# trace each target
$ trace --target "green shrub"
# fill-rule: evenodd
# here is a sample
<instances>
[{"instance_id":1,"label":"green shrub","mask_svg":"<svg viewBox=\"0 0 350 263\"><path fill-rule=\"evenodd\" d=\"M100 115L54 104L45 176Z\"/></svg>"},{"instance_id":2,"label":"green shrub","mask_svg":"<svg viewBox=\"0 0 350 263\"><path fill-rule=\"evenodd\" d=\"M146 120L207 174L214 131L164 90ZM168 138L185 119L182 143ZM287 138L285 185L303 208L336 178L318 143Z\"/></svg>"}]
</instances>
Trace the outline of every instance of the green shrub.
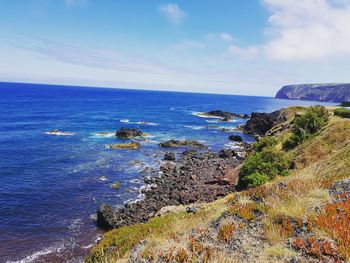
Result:
<instances>
[{"instance_id":1,"label":"green shrub","mask_svg":"<svg viewBox=\"0 0 350 263\"><path fill-rule=\"evenodd\" d=\"M350 118L350 110L348 109L340 108L338 108L334 110L334 114L341 117L346 118Z\"/></svg>"},{"instance_id":2,"label":"green shrub","mask_svg":"<svg viewBox=\"0 0 350 263\"><path fill-rule=\"evenodd\" d=\"M269 177L266 175L258 173L260 172L256 172L254 173L249 175L244 178L244 182L246 186L246 187L251 188L259 186L264 184L269 181Z\"/></svg>"},{"instance_id":3,"label":"green shrub","mask_svg":"<svg viewBox=\"0 0 350 263\"><path fill-rule=\"evenodd\" d=\"M272 136L268 136L261 138L261 139L253 144L254 150L260 152L265 148L268 147L272 147L277 145L278 143L278 141L276 137Z\"/></svg>"},{"instance_id":4,"label":"green shrub","mask_svg":"<svg viewBox=\"0 0 350 263\"><path fill-rule=\"evenodd\" d=\"M240 185L244 187L248 187L257 186L262 184L274 178L279 175L283 176L287 175L287 170L289 166L289 160L286 155L283 151L277 150L272 147L266 147L260 152L256 152L252 153L249 157L244 163L240 171Z\"/></svg>"},{"instance_id":5,"label":"green shrub","mask_svg":"<svg viewBox=\"0 0 350 263\"><path fill-rule=\"evenodd\" d=\"M290 150L294 148L317 132L324 126L328 123L329 113L325 107L321 106L311 106L306 112L306 113L302 115L296 116L293 122L292 129L292 135L284 141L283 146L282 144L284 150Z\"/></svg>"},{"instance_id":6,"label":"green shrub","mask_svg":"<svg viewBox=\"0 0 350 263\"><path fill-rule=\"evenodd\" d=\"M282 145L283 149L289 151L287 150L291 150L293 149L301 143L301 138L294 134L291 135L284 141Z\"/></svg>"},{"instance_id":7,"label":"green shrub","mask_svg":"<svg viewBox=\"0 0 350 263\"><path fill-rule=\"evenodd\" d=\"M348 102L343 102L341 103L341 107L350 107L350 101L346 101Z\"/></svg>"}]
</instances>

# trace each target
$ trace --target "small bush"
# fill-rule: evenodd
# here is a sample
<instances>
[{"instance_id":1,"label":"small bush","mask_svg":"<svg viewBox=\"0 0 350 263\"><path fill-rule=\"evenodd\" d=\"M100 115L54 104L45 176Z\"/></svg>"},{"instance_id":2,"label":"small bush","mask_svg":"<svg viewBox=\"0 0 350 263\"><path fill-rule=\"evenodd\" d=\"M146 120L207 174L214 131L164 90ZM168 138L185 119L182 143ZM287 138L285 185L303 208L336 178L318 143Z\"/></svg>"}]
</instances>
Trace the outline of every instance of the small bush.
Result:
<instances>
[{"instance_id":1,"label":"small bush","mask_svg":"<svg viewBox=\"0 0 350 263\"><path fill-rule=\"evenodd\" d=\"M341 103L341 107L350 107L350 101L346 101L348 102L343 102Z\"/></svg>"},{"instance_id":2,"label":"small bush","mask_svg":"<svg viewBox=\"0 0 350 263\"><path fill-rule=\"evenodd\" d=\"M260 172L257 172L250 174L244 178L245 183L248 188L250 188L262 185L269 181L269 177L267 175L259 173Z\"/></svg>"},{"instance_id":3,"label":"small bush","mask_svg":"<svg viewBox=\"0 0 350 263\"><path fill-rule=\"evenodd\" d=\"M350 110L348 109L340 108L338 108L334 110L334 115L335 115L345 118L350 118Z\"/></svg>"},{"instance_id":4,"label":"small bush","mask_svg":"<svg viewBox=\"0 0 350 263\"><path fill-rule=\"evenodd\" d=\"M284 141L283 146L282 144L284 150L290 150L294 148L320 130L324 126L328 123L329 113L325 107L321 106L311 106L306 112L306 113L302 115L296 116L293 122L292 131L292 135Z\"/></svg>"},{"instance_id":5,"label":"small bush","mask_svg":"<svg viewBox=\"0 0 350 263\"><path fill-rule=\"evenodd\" d=\"M298 136L294 134L291 135L284 141L282 145L283 149L287 151L290 150L294 149L296 147L302 142L302 138L301 138Z\"/></svg>"},{"instance_id":6,"label":"small bush","mask_svg":"<svg viewBox=\"0 0 350 263\"><path fill-rule=\"evenodd\" d=\"M225 224L220 227L218 235L218 239L226 243L229 243L232 238L233 234L233 232L235 228L234 224L230 222Z\"/></svg>"},{"instance_id":7,"label":"small bush","mask_svg":"<svg viewBox=\"0 0 350 263\"><path fill-rule=\"evenodd\" d=\"M256 217L256 215L263 213L264 207L260 206L257 203L251 202L247 203L241 204L238 203L233 205L228 208L228 212L243 219L250 221L250 220L254 220Z\"/></svg>"},{"instance_id":8,"label":"small bush","mask_svg":"<svg viewBox=\"0 0 350 263\"><path fill-rule=\"evenodd\" d=\"M289 160L286 155L283 151L277 150L271 147L267 147L260 152L254 152L245 162L242 167L240 171L240 185L246 187L255 187L263 184L279 175L283 176L287 175L287 170L289 166Z\"/></svg>"},{"instance_id":9,"label":"small bush","mask_svg":"<svg viewBox=\"0 0 350 263\"><path fill-rule=\"evenodd\" d=\"M265 148L268 147L272 147L277 145L278 143L278 141L276 137L272 136L266 136L261 139L253 144L254 150L260 152Z\"/></svg>"}]
</instances>

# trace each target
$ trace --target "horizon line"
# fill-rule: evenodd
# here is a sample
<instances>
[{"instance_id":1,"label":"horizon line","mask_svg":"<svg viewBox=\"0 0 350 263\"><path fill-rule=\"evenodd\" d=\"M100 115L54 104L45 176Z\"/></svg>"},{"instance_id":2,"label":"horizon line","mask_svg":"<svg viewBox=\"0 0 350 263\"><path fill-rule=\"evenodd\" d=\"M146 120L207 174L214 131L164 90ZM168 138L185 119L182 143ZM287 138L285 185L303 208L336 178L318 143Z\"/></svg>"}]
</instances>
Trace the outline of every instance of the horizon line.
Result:
<instances>
[{"instance_id":1,"label":"horizon line","mask_svg":"<svg viewBox=\"0 0 350 263\"><path fill-rule=\"evenodd\" d=\"M0 84L4 83L13 84L25 84L34 85L59 86L63 87L84 88L93 88L104 89L125 90L141 91L158 92L163 92L178 93L199 94L217 95L228 96L234 96L253 97L274 98L276 97L274 96L252 95L243 94L241 95L237 94L223 93L205 92L187 91L165 90L148 89L144 88L123 88L119 87L103 86L97 86L79 85L65 84L47 83L27 82L5 81L1 81L0 79Z\"/></svg>"}]
</instances>

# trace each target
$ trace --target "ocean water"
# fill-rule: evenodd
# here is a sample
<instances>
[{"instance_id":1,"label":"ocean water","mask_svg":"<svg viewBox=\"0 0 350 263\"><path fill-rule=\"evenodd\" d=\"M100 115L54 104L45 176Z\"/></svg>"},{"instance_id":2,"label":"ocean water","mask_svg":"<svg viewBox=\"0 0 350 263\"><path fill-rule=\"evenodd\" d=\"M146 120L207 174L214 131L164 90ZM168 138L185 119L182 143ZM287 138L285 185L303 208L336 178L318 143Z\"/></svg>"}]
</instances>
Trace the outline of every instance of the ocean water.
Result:
<instances>
[{"instance_id":1,"label":"ocean water","mask_svg":"<svg viewBox=\"0 0 350 263\"><path fill-rule=\"evenodd\" d=\"M165 151L156 144L167 139L193 139L201 141L215 151L225 147L229 148L235 145L228 140L228 135L241 133L233 129L245 121L238 119L228 123L220 123L218 119L198 117L196 113L218 109L239 113L250 113L254 111L268 112L291 105L310 105L316 102L280 100L264 97L236 96L131 90L91 88L9 83L0 83L0 262L81 262L97 238L102 232L96 229L92 216L101 202L107 202L117 207L126 202L140 198L139 190L142 185L142 170L146 167L158 168ZM142 147L138 150L112 150L107 148L106 144L122 142L112 134L121 127L136 127L152 136L140 140ZM209 125L218 125L233 130L228 132L202 128ZM45 133L53 129L69 132L69 135L56 136ZM111 189L111 184L118 182L122 186L118 189ZM254 141L250 136L242 135L246 141ZM98 132L108 132L102 135Z\"/></svg>"}]
</instances>

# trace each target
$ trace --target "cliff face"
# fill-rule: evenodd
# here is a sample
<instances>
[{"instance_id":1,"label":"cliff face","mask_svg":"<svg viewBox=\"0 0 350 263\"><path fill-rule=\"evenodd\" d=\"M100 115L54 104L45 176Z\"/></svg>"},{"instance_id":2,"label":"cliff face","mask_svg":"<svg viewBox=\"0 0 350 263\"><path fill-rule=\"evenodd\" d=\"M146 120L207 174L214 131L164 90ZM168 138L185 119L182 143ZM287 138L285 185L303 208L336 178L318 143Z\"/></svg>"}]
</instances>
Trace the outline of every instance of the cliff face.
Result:
<instances>
[{"instance_id":1,"label":"cliff face","mask_svg":"<svg viewBox=\"0 0 350 263\"><path fill-rule=\"evenodd\" d=\"M321 101L338 102L350 101L350 84L302 84L300 85L290 85L282 87L276 94L276 98L283 99L311 100Z\"/></svg>"}]
</instances>

